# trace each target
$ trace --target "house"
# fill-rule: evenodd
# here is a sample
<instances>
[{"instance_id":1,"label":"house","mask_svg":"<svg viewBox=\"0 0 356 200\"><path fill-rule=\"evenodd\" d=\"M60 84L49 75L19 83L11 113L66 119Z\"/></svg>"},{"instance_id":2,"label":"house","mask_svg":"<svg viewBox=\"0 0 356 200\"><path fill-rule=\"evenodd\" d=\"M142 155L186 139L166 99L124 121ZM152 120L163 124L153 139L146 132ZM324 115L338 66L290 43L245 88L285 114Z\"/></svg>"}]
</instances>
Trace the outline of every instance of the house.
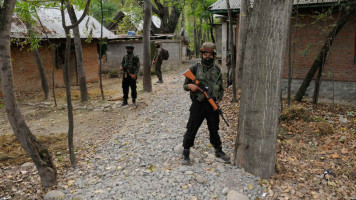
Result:
<instances>
[{"instance_id":1,"label":"house","mask_svg":"<svg viewBox=\"0 0 356 200\"><path fill-rule=\"evenodd\" d=\"M135 47L134 51L139 57L142 66L143 59L142 54L143 56L143 39L142 35L130 36L126 36L120 35L118 39L108 41L107 45L108 49L106 52L106 59L104 63L102 69L103 73L110 72L119 71L120 66L123 58L126 53L125 45L131 45ZM173 69L177 63L182 63L183 56L184 46L181 41L182 40L177 40L173 39L174 35L167 34L167 35L163 34L161 35L157 35L151 36L151 60L153 56L155 51L153 44L154 41L160 41L162 44L162 48L168 50L169 54L169 59L164 61L162 67L162 71L167 71ZM141 66L140 70L143 70Z\"/></svg>"},{"instance_id":2,"label":"house","mask_svg":"<svg viewBox=\"0 0 356 200\"><path fill-rule=\"evenodd\" d=\"M294 4L291 25L291 53L292 75L293 79L292 86L292 92L296 93L298 89L326 40L327 36L332 29L332 25L336 23L342 14L337 7L341 4L350 4L354 1L342 0L294 0ZM348 101L356 104L356 13L354 13L343 27L334 40L327 57L322 76L322 82L320 92L320 97L331 99L334 91L335 100ZM216 26L216 35L221 37L215 39L221 42L220 50L222 59L226 59L226 54L228 42L227 32L228 28L226 2L225 0L219 0L209 8L210 12L219 15L222 19L222 23ZM240 0L230 0L231 9L234 17L235 27L234 42L237 47L239 12ZM286 94L288 73L288 53L286 53L286 57L282 75L283 81L282 85L283 93ZM333 11L326 17L320 17L319 13L329 9ZM307 91L307 95L312 96L314 87L309 87Z\"/></svg>"},{"instance_id":3,"label":"house","mask_svg":"<svg viewBox=\"0 0 356 200\"><path fill-rule=\"evenodd\" d=\"M49 87L52 87L52 71L54 70L55 87L64 87L63 73L64 61L65 37L65 32L62 26L61 14L59 9L50 8L46 9L37 9L39 19L34 26L34 31L38 33L41 39L39 51L42 62L44 66L45 72ZM18 16L14 13L11 28L11 51L12 65L14 81L14 85L17 92L31 92L41 90L41 82L37 64L33 55L32 51L29 50L29 45L23 43L27 37L27 29L25 25ZM99 67L98 54L98 44L100 37L100 28L101 24L91 16L86 16L83 21L79 24L79 28L82 41L84 68L87 82L98 81L98 71ZM78 80L76 66L76 60L73 39L71 49L69 71L71 84L77 84ZM114 39L118 37L104 27L102 36L106 39ZM82 10L76 13L78 18L82 15ZM66 13L66 23L70 23L69 17Z\"/></svg>"},{"instance_id":4,"label":"house","mask_svg":"<svg viewBox=\"0 0 356 200\"><path fill-rule=\"evenodd\" d=\"M107 44L108 49L106 52L106 59L103 64L102 72L105 73L118 71L120 67L122 59L126 53L125 45L133 45L135 48L135 52L139 57L142 65L143 59L143 37L140 33L142 32L143 28L143 20L139 23L135 23L131 18L132 16L126 13L120 11L114 18L112 23L108 24L107 28L118 35L118 39L109 40ZM153 56L155 49L153 46L153 41L160 41L162 44L162 48L168 50L169 54L169 59L163 62L162 69L163 71L171 69L175 67L177 63L182 63L184 58L185 46L180 39L174 39L175 35L171 34L152 34L152 31L150 37L152 45L151 48L151 60ZM123 34L117 34L121 31L118 28L118 24L122 21L124 17L129 17L131 22L135 27L135 35ZM160 27L161 20L156 16L152 16L152 22L157 26L155 27ZM143 70L142 67L139 69Z\"/></svg>"}]
</instances>

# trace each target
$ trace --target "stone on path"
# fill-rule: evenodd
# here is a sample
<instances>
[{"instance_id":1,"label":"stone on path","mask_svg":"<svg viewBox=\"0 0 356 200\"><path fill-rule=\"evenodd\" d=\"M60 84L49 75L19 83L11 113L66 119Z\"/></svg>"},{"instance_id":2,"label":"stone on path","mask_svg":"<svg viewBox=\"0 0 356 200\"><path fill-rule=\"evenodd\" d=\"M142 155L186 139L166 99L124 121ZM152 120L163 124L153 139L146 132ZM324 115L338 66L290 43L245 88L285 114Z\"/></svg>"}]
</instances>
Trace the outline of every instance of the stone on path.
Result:
<instances>
[{"instance_id":1,"label":"stone on path","mask_svg":"<svg viewBox=\"0 0 356 200\"><path fill-rule=\"evenodd\" d=\"M222 191L222 192L224 195L228 194L229 190L228 186L227 188L226 186Z\"/></svg>"},{"instance_id":2,"label":"stone on path","mask_svg":"<svg viewBox=\"0 0 356 200\"><path fill-rule=\"evenodd\" d=\"M190 159L194 160L194 158L199 158L200 160L201 156L200 153L194 149L190 148ZM182 143L179 144L174 147L174 152L180 155L182 155L183 151L183 148Z\"/></svg>"},{"instance_id":3,"label":"stone on path","mask_svg":"<svg viewBox=\"0 0 356 200\"><path fill-rule=\"evenodd\" d=\"M225 168L223 164L218 164L217 166L217 170L221 172L225 172Z\"/></svg>"},{"instance_id":4,"label":"stone on path","mask_svg":"<svg viewBox=\"0 0 356 200\"><path fill-rule=\"evenodd\" d=\"M203 176L199 175L195 178L198 183L202 183L201 184L206 182L206 180Z\"/></svg>"},{"instance_id":5,"label":"stone on path","mask_svg":"<svg viewBox=\"0 0 356 200\"><path fill-rule=\"evenodd\" d=\"M35 166L35 164L31 162L27 162L23 164L22 163L21 168L31 168Z\"/></svg>"},{"instance_id":6,"label":"stone on path","mask_svg":"<svg viewBox=\"0 0 356 200\"><path fill-rule=\"evenodd\" d=\"M65 194L62 192L58 190L53 190L49 192L44 196L44 200L57 200L64 199Z\"/></svg>"},{"instance_id":7,"label":"stone on path","mask_svg":"<svg viewBox=\"0 0 356 200\"><path fill-rule=\"evenodd\" d=\"M230 190L227 195L227 200L249 200L249 198L245 195L238 192L234 190Z\"/></svg>"}]
</instances>

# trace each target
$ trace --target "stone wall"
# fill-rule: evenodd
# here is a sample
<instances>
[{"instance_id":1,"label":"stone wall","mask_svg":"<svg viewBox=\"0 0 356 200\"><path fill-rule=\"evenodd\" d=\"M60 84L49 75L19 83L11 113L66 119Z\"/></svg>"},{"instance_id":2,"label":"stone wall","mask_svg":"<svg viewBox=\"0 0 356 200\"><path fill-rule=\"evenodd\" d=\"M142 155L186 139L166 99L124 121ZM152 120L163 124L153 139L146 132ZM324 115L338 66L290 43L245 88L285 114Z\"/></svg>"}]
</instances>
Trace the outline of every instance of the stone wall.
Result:
<instances>
[{"instance_id":1,"label":"stone wall","mask_svg":"<svg viewBox=\"0 0 356 200\"><path fill-rule=\"evenodd\" d=\"M125 45L133 45L135 49L134 48L134 53L138 55L140 59L141 66L140 71L142 71L143 53L143 45L142 40L132 40L130 41L121 41L109 42L108 44L107 57L107 61L103 65L102 71L105 73L112 71L118 71L120 67L123 58L126 53ZM175 65L182 63L183 59L183 46L179 40L159 40L162 44L162 48L168 50L169 54L169 59L163 61L163 71L169 70L175 67ZM150 53L154 56L154 51Z\"/></svg>"},{"instance_id":2,"label":"stone wall","mask_svg":"<svg viewBox=\"0 0 356 200\"><path fill-rule=\"evenodd\" d=\"M322 99L332 100L334 94L334 100L337 102L345 102L350 103L354 105L356 105L356 82L351 82L331 81L322 81L321 84L319 97ZM302 79L293 79L292 82L292 98L294 98L294 96L298 90L303 81ZM306 98L312 98L313 96L315 83L312 81L306 92ZM282 83L281 87L283 95L287 95L288 80L286 79L282 79Z\"/></svg>"}]
</instances>

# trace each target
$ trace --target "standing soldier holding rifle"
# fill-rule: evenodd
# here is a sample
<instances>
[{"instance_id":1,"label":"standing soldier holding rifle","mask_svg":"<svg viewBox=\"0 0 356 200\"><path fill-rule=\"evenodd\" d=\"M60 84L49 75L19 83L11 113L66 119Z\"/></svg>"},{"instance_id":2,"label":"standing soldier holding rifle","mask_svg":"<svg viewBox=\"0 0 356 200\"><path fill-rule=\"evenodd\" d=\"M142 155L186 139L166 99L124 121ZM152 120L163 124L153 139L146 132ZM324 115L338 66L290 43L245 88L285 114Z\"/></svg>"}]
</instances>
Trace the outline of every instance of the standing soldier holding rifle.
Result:
<instances>
[{"instance_id":1,"label":"standing soldier holding rifle","mask_svg":"<svg viewBox=\"0 0 356 200\"><path fill-rule=\"evenodd\" d=\"M205 42L200 49L201 57L201 62L192 67L184 74L186 77L183 87L185 91L190 91L190 96L192 100L189 119L187 125L187 130L184 136L183 143L183 148L184 146L182 164L187 166L190 162L189 153L190 155L190 147L194 146L194 140L198 130L205 118L206 119L210 135L210 142L215 149L215 156L222 159L227 163L231 158L222 151L222 143L218 133L219 127L219 114L223 115L216 102L222 100L224 90L221 69L217 66L214 63L216 52L215 44L210 42Z\"/></svg>"},{"instance_id":2,"label":"standing soldier holding rifle","mask_svg":"<svg viewBox=\"0 0 356 200\"><path fill-rule=\"evenodd\" d=\"M123 94L123 102L121 106L125 106L128 105L127 99L128 100L129 87L131 88L131 92L132 102L135 107L136 103L136 100L137 96L136 85L137 75L139 70L140 64L139 57L133 53L134 49L135 48L131 45L127 45L126 47L127 53L123 58L120 69L121 70L123 71L123 78L122 82Z\"/></svg>"},{"instance_id":3,"label":"standing soldier holding rifle","mask_svg":"<svg viewBox=\"0 0 356 200\"><path fill-rule=\"evenodd\" d=\"M162 53L161 42L157 41L155 41L154 44L156 48L156 51L152 62L155 67L155 72L157 76L158 80L156 83L158 83L162 84L163 82L161 68L163 61Z\"/></svg>"}]
</instances>

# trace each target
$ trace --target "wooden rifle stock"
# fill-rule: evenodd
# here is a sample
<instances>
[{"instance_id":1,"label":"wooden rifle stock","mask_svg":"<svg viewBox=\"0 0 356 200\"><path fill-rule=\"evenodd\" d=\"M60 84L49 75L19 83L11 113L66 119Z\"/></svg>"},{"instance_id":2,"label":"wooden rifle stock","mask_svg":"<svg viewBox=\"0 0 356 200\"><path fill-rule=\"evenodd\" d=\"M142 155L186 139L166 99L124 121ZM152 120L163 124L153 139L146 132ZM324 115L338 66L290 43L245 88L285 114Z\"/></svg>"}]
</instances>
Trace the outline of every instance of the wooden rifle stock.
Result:
<instances>
[{"instance_id":1,"label":"wooden rifle stock","mask_svg":"<svg viewBox=\"0 0 356 200\"><path fill-rule=\"evenodd\" d=\"M184 71L184 75L188 78L193 81L193 83L197 85L203 92L205 96L208 100L208 101L212 106L214 110L214 111L218 110L218 106L217 105L212 98L209 97L206 91L207 89L202 85L201 84L196 78L194 74L188 69L185 73Z\"/></svg>"},{"instance_id":2,"label":"wooden rifle stock","mask_svg":"<svg viewBox=\"0 0 356 200\"><path fill-rule=\"evenodd\" d=\"M197 85L203 92L205 96L208 100L208 101L211 105L212 106L214 111L218 110L219 112L219 113L227 125L228 127L229 125L225 118L224 117L223 112L221 110L212 98L207 94L207 90L208 90L204 85L199 82L199 80L197 80L195 76L190 69L189 69L182 74L188 78L193 81L193 83Z\"/></svg>"}]
</instances>

